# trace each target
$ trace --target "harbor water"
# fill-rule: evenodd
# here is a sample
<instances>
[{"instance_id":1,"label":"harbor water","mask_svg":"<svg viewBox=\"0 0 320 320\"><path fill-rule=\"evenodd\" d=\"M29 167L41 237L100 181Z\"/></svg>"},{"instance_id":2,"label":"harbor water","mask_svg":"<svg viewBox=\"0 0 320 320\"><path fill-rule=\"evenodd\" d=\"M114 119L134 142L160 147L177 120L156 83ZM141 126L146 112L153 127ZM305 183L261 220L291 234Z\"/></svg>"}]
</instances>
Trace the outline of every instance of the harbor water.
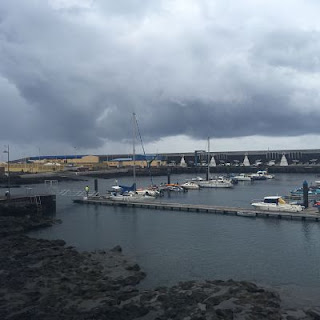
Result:
<instances>
[{"instance_id":1,"label":"harbor water","mask_svg":"<svg viewBox=\"0 0 320 320\"><path fill-rule=\"evenodd\" d=\"M278 289L283 295L283 299L294 306L317 305L320 297L320 222L251 218L205 213L169 211L136 208L116 207L73 204L73 197L57 196L57 210L56 217L63 222L50 228L31 232L32 236L50 239L61 239L80 250L108 249L120 244L125 254L134 259L148 275L140 286L146 288L173 285L180 281L191 280L222 279L249 280L265 286ZM250 201L273 195L287 195L291 190L301 186L305 179L310 185L320 178L313 174L277 174L275 179L251 182L240 182L232 189L210 189L194 190L184 193L171 193L164 196L160 201L228 206L250 208ZM94 186L93 179L87 181L65 182L58 184L58 190L83 190L87 184L93 190ZM99 179L99 192L102 194L116 183L114 179ZM182 183L192 176L180 175L171 175L171 182ZM151 181L148 177L137 177L137 187L150 185ZM118 178L118 184L132 185L132 177ZM168 177L153 177L153 184L166 183ZM34 193L44 187L34 185Z\"/></svg>"}]
</instances>

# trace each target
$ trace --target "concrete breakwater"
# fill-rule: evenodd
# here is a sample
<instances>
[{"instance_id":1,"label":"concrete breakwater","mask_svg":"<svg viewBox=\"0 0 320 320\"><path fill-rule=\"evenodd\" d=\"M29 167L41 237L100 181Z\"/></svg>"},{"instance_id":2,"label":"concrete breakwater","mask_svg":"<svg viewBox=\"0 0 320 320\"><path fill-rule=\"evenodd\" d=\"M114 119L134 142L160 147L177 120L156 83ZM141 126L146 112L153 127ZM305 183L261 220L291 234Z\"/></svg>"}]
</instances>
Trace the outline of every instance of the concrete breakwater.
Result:
<instances>
[{"instance_id":1,"label":"concrete breakwater","mask_svg":"<svg viewBox=\"0 0 320 320\"><path fill-rule=\"evenodd\" d=\"M243 217L260 217L267 218L288 219L292 220L297 219L302 220L319 221L320 217L318 209L312 207L300 212L283 212L251 209L236 207L227 207L197 204L176 203L153 200L152 202L142 201L115 201L101 197L90 197L86 199L79 199L73 200L74 203L92 205L121 206L131 208L157 209L160 210L180 211L215 214L235 215Z\"/></svg>"},{"instance_id":2,"label":"concrete breakwater","mask_svg":"<svg viewBox=\"0 0 320 320\"><path fill-rule=\"evenodd\" d=\"M0 319L102 319L115 320L146 319L153 320L182 319L186 320L205 319L318 319L320 314L317 309L297 310L282 308L279 294L264 289L246 281L229 281L211 280L200 282L192 281L182 282L170 288L162 287L151 290L139 290L136 286L146 275L134 261L130 261L123 255L119 246L109 250L102 250L95 252L79 252L72 247L67 246L63 240L47 240L30 238L23 233L42 226L48 226L56 221L37 215L25 217L0 217Z\"/></svg>"},{"instance_id":3,"label":"concrete breakwater","mask_svg":"<svg viewBox=\"0 0 320 320\"><path fill-rule=\"evenodd\" d=\"M49 195L45 194L43 195L17 196L11 196L10 198L6 197L0 197L0 211L1 215L15 215L13 216L21 215L25 215L39 213L45 214L48 213L55 213L56 209L56 195Z\"/></svg>"}]
</instances>

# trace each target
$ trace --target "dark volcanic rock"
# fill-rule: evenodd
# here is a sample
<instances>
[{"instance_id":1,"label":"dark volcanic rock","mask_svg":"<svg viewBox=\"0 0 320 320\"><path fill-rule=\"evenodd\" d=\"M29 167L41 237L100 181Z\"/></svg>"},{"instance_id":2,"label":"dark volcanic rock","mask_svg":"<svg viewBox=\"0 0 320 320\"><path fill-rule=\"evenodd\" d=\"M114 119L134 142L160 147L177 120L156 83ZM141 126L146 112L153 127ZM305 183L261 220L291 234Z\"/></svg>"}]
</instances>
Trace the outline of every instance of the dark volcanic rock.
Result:
<instances>
[{"instance_id":1,"label":"dark volcanic rock","mask_svg":"<svg viewBox=\"0 0 320 320\"><path fill-rule=\"evenodd\" d=\"M51 240L35 239L25 236L20 232L51 223L40 218L21 217L19 218L5 217L0 228L0 319L31 319L36 320L53 319L68 319L149 320L179 319L183 320L218 319L285 319L289 320L300 319L319 319L320 310L314 309L308 311L298 310L281 310L280 299L276 293L266 290L246 281L238 282L232 280L224 281L219 280L200 282L193 281L183 282L170 288L162 287L152 290L139 291L135 286L145 277L145 273L141 271L139 265L129 261L123 256L121 247L117 246L110 251L100 250L96 252L78 252L73 247L65 246L64 240Z\"/></svg>"}]
</instances>

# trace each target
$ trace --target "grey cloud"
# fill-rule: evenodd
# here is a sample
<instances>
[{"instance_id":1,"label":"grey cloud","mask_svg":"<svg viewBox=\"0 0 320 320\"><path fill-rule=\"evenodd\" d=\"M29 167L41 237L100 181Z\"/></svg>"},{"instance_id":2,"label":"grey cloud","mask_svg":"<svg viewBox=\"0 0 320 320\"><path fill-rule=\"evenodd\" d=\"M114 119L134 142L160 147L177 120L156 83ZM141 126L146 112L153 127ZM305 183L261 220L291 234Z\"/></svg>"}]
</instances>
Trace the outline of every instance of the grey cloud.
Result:
<instances>
[{"instance_id":1,"label":"grey cloud","mask_svg":"<svg viewBox=\"0 0 320 320\"><path fill-rule=\"evenodd\" d=\"M315 72L320 72L320 32L314 31L290 30L277 30L270 33L258 40L252 51L255 60L259 60L276 67L287 67L298 71Z\"/></svg>"},{"instance_id":2,"label":"grey cloud","mask_svg":"<svg viewBox=\"0 0 320 320\"><path fill-rule=\"evenodd\" d=\"M19 144L27 139L36 140L41 132L41 139L56 143L85 148L101 146L106 140L121 141L130 139L132 132L130 121L132 112L136 111L144 138L148 142L170 136L185 135L198 139L208 137L237 137L254 135L283 136L318 133L319 111L314 111L306 116L303 103L292 98L299 92L316 106L317 98L312 88L297 86L290 75L279 72L279 65L295 69L299 78L299 71L317 71L318 33L295 30L287 32L260 33L229 29L230 19L218 24L205 14L192 21L181 22L178 17L168 15L160 2L116 1L94 1L92 7L79 10L55 10L43 1L27 1L9 0L0 2L0 76L14 88L9 95L0 86L0 96L11 103L12 109L1 107L12 121L15 113L16 132L9 137ZM1 131L2 139L9 138L8 124L3 123ZM27 120L22 114L25 109L29 110ZM133 22L128 16L134 15ZM276 30L274 25L269 29Z\"/></svg>"}]
</instances>

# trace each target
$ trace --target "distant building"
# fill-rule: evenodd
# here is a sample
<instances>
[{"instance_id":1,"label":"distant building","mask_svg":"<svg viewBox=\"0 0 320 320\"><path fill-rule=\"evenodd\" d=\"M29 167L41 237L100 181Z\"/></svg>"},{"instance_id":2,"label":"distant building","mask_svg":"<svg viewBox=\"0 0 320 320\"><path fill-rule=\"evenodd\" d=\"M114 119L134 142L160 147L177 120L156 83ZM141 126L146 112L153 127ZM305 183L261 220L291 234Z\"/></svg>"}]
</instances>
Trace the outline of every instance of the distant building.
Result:
<instances>
[{"instance_id":1,"label":"distant building","mask_svg":"<svg viewBox=\"0 0 320 320\"><path fill-rule=\"evenodd\" d=\"M5 175L5 167L1 165L3 164L0 163L0 177Z\"/></svg>"},{"instance_id":2,"label":"distant building","mask_svg":"<svg viewBox=\"0 0 320 320\"><path fill-rule=\"evenodd\" d=\"M105 163L110 167L120 168L125 167L132 167L134 166L144 168L149 166L154 167L166 166L167 165L167 161L162 156L154 155L137 155L135 156L135 160L134 162L132 157L120 158L115 158L111 160L105 161L103 162Z\"/></svg>"}]
</instances>

